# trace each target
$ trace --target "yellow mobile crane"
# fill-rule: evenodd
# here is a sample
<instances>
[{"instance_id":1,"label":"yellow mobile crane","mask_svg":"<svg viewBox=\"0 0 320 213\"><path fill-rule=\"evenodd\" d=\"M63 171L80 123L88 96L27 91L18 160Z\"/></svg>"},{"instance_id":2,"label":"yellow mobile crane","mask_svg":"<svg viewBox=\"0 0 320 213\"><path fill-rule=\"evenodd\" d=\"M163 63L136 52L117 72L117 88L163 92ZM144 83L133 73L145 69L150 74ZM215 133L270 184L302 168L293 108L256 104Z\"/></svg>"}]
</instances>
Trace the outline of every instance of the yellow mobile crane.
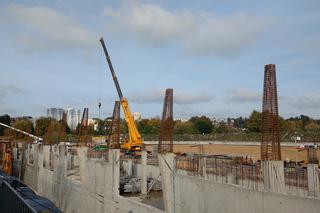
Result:
<instances>
[{"instance_id":1,"label":"yellow mobile crane","mask_svg":"<svg viewBox=\"0 0 320 213\"><path fill-rule=\"evenodd\" d=\"M141 136L137 128L131 112L130 109L128 101L123 95L119 84L109 55L105 44L103 38L101 38L100 41L104 51L106 59L108 63L115 85L120 101L125 118L126 121L128 126L128 132L129 138L121 143L121 149L131 152L135 153L141 151L142 145L142 141Z\"/></svg>"}]
</instances>

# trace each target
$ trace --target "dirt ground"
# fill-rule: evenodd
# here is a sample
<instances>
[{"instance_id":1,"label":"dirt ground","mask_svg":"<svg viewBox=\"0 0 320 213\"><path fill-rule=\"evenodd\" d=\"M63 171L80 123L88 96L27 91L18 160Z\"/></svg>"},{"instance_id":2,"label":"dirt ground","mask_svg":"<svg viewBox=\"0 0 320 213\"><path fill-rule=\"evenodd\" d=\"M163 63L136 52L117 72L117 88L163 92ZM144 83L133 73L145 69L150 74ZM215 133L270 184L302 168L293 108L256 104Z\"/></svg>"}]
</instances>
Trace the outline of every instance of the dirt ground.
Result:
<instances>
[{"instance_id":1,"label":"dirt ground","mask_svg":"<svg viewBox=\"0 0 320 213\"><path fill-rule=\"evenodd\" d=\"M204 145L203 149L205 154L225 154L231 156L245 156L252 157L254 161L255 160L259 160L260 158L260 146L253 145L249 146L245 145L227 145L207 144L209 145ZM289 159L290 160L295 161L297 155L297 157L298 161L307 160L307 151L300 151L295 147L282 146L281 149L282 159L285 160ZM174 152L186 153L188 152L199 153L200 151L200 146L190 145L174 145ZM151 151L152 150L152 146L147 146L147 149ZM320 151L318 151L318 155L320 158Z\"/></svg>"}]
</instances>

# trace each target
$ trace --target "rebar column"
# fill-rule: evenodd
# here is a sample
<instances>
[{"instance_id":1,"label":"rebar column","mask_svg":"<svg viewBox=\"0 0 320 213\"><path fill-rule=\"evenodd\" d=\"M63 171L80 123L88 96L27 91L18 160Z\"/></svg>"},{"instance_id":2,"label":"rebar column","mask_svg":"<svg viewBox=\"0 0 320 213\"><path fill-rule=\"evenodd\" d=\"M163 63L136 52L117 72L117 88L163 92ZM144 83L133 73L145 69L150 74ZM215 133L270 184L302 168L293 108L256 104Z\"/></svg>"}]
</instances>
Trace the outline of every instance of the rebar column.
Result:
<instances>
[{"instance_id":1,"label":"rebar column","mask_svg":"<svg viewBox=\"0 0 320 213\"><path fill-rule=\"evenodd\" d=\"M108 140L108 144L109 148L114 149L119 149L120 147L120 101L115 101L115 103L113 113L112 121L109 134Z\"/></svg>"},{"instance_id":2,"label":"rebar column","mask_svg":"<svg viewBox=\"0 0 320 213\"><path fill-rule=\"evenodd\" d=\"M88 108L84 108L81 122L80 126L79 137L79 143L85 143L89 142L90 138L88 134L88 129L89 127L88 122L89 114L89 110Z\"/></svg>"},{"instance_id":3,"label":"rebar column","mask_svg":"<svg viewBox=\"0 0 320 213\"><path fill-rule=\"evenodd\" d=\"M159 143L158 152L161 153L172 153L173 151L173 89L166 89L164 102L162 118L160 126L160 130Z\"/></svg>"},{"instance_id":4,"label":"rebar column","mask_svg":"<svg viewBox=\"0 0 320 213\"><path fill-rule=\"evenodd\" d=\"M276 160L281 160L280 133L279 125L278 104L277 86L276 79L276 70L274 64L268 64L270 65L265 65L264 78L263 106L262 115L262 131L261 154L261 160L273 160L278 161Z\"/></svg>"}]
</instances>

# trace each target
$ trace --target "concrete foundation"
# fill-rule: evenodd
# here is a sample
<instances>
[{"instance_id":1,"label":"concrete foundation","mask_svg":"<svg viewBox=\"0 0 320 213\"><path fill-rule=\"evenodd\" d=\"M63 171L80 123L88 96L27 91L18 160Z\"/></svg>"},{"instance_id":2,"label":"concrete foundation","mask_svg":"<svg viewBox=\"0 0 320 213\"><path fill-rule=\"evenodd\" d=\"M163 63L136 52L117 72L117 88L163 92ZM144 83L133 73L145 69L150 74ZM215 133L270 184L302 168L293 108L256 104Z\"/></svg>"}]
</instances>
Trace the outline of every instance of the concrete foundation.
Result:
<instances>
[{"instance_id":1,"label":"concrete foundation","mask_svg":"<svg viewBox=\"0 0 320 213\"><path fill-rule=\"evenodd\" d=\"M284 171L284 165L283 161L262 161L261 163L264 186L264 189L269 191L272 192L284 193L285 191Z\"/></svg>"},{"instance_id":2,"label":"concrete foundation","mask_svg":"<svg viewBox=\"0 0 320 213\"><path fill-rule=\"evenodd\" d=\"M28 163L26 169L23 181L29 186L36 190L39 194L48 198L58 206L62 211L67 213L72 212L83 213L92 212L103 213L107 212L114 213L125 213L130 212L135 213L149 213L154 212L159 213L164 212L158 209L140 202L135 199L123 197L119 195L120 159L120 150L115 149L110 151L108 161L96 159L86 158L86 147L78 147L77 150L79 161L80 174L78 174L79 178L74 178L75 175L68 175L68 163L70 163L70 153L68 153L65 146L59 146L54 153L52 153L54 165L52 171L43 166L44 159L46 159L47 152L47 148L41 147L41 145L33 145L33 164Z\"/></svg>"},{"instance_id":3,"label":"concrete foundation","mask_svg":"<svg viewBox=\"0 0 320 213\"><path fill-rule=\"evenodd\" d=\"M141 159L142 171L141 188L141 193L143 196L147 195L147 189L148 191L147 186L147 151L145 150L143 150L141 154Z\"/></svg>"},{"instance_id":4,"label":"concrete foundation","mask_svg":"<svg viewBox=\"0 0 320 213\"><path fill-rule=\"evenodd\" d=\"M234 213L256 213L260 212L267 213L299 213L303 212L314 213L318 213L320 208L320 200L315 198L294 196L277 193L252 190L233 185L225 184L221 184L199 178L182 175L175 175L175 182L174 193L175 206L174 213L192 213L196 212L209 213L215 212Z\"/></svg>"},{"instance_id":5,"label":"concrete foundation","mask_svg":"<svg viewBox=\"0 0 320 213\"><path fill-rule=\"evenodd\" d=\"M252 181L239 180L231 175L225 176L220 176L209 173L203 173L199 176L190 177L184 169L176 171L174 153L158 154L159 167L153 166L146 164L146 155L143 154L142 164L134 165L128 161L124 165L126 169L145 177L151 175L157 178L160 166L162 182L164 204L166 212L183 213L206 212L247 213L263 212L268 213L298 213L303 212L318 213L320 208L320 199L314 196L319 192L319 180L317 166L309 164L308 169L308 180L309 196L298 196L286 194L284 182L283 163L278 161L262 162L263 176L264 182L260 181L261 187L254 186ZM45 146L33 144L31 149L26 150L26 165L22 180L41 195L46 197L52 201L65 213L74 212L80 213L93 212L102 213L106 212L119 213L125 212L140 213L162 213L160 209L141 203L138 198L126 198L119 195L120 159L120 150L116 149L110 150L108 160L93 158L87 158L87 148L78 146L76 155L71 155L66 146L59 146L54 149L50 149ZM46 165L49 158L53 164L53 169L48 169ZM207 162L203 161L202 169L207 170ZM79 173L69 173L75 171L75 167ZM14 162L19 162L19 159L14 159Z\"/></svg>"},{"instance_id":6,"label":"concrete foundation","mask_svg":"<svg viewBox=\"0 0 320 213\"><path fill-rule=\"evenodd\" d=\"M163 154L158 155L160 171L161 173L161 181L162 185L163 195L165 210L166 212L171 213L175 212L175 186L174 188L175 180L175 173L174 175L175 170L175 166L174 159L175 155L172 153L167 153Z\"/></svg>"},{"instance_id":7,"label":"concrete foundation","mask_svg":"<svg viewBox=\"0 0 320 213\"><path fill-rule=\"evenodd\" d=\"M313 196L318 197L320 196L320 190L319 179L320 177L318 171L318 165L316 164L309 164L307 165L308 183L308 188L309 196Z\"/></svg>"}]
</instances>

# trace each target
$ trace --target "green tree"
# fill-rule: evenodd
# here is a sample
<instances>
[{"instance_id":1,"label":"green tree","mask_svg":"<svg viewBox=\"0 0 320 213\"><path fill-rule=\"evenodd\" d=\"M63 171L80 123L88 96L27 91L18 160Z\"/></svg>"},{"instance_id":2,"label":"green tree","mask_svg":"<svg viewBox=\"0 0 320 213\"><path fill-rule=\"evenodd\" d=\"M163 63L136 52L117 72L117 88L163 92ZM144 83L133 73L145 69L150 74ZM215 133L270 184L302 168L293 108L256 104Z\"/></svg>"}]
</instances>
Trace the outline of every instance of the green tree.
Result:
<instances>
[{"instance_id":1,"label":"green tree","mask_svg":"<svg viewBox=\"0 0 320 213\"><path fill-rule=\"evenodd\" d=\"M94 129L94 124L89 124L88 126L88 130L87 134L92 136L96 134L96 133Z\"/></svg>"},{"instance_id":2,"label":"green tree","mask_svg":"<svg viewBox=\"0 0 320 213\"><path fill-rule=\"evenodd\" d=\"M178 122L175 122L174 129L174 134L195 134L199 133L195 127L194 126L192 122L188 121L184 122L180 121L176 121Z\"/></svg>"},{"instance_id":3,"label":"green tree","mask_svg":"<svg viewBox=\"0 0 320 213\"><path fill-rule=\"evenodd\" d=\"M193 123L194 127L202 134L208 134L212 132L213 130L213 125L211 121L208 117L204 116L199 117L197 116L193 117L191 117L189 121Z\"/></svg>"},{"instance_id":4,"label":"green tree","mask_svg":"<svg viewBox=\"0 0 320 213\"><path fill-rule=\"evenodd\" d=\"M235 118L234 121L234 127L237 128L242 129L246 127L247 123L247 118L237 117L239 118Z\"/></svg>"},{"instance_id":5,"label":"green tree","mask_svg":"<svg viewBox=\"0 0 320 213\"><path fill-rule=\"evenodd\" d=\"M302 126L301 121L297 120L285 120L283 130L287 132L294 132L302 129L301 128Z\"/></svg>"},{"instance_id":6,"label":"green tree","mask_svg":"<svg viewBox=\"0 0 320 213\"><path fill-rule=\"evenodd\" d=\"M308 131L319 131L320 129L320 125L319 125L315 122L310 122L310 123L306 125L305 129Z\"/></svg>"},{"instance_id":7,"label":"green tree","mask_svg":"<svg viewBox=\"0 0 320 213\"><path fill-rule=\"evenodd\" d=\"M49 143L53 143L58 142L61 140L62 140L62 135L66 136L65 135L65 132L63 131L63 127L62 123L54 119L50 118L49 117L49 122L46 129L45 128L44 136L45 142Z\"/></svg>"},{"instance_id":8,"label":"green tree","mask_svg":"<svg viewBox=\"0 0 320 213\"><path fill-rule=\"evenodd\" d=\"M10 125L10 120L11 122L10 116L7 114L3 114L5 115L0 116L0 122L6 124L6 125ZM4 133L4 131L6 128L2 126L0 126L0 135L1 137Z\"/></svg>"},{"instance_id":9,"label":"green tree","mask_svg":"<svg viewBox=\"0 0 320 213\"><path fill-rule=\"evenodd\" d=\"M127 123L125 119L121 119L120 122L120 133L123 134L127 135L128 133L128 127Z\"/></svg>"},{"instance_id":10,"label":"green tree","mask_svg":"<svg viewBox=\"0 0 320 213\"><path fill-rule=\"evenodd\" d=\"M140 121L136 121L137 127L140 133L143 134L148 134L145 132L147 125L148 127L148 123L149 119L141 119Z\"/></svg>"},{"instance_id":11,"label":"green tree","mask_svg":"<svg viewBox=\"0 0 320 213\"><path fill-rule=\"evenodd\" d=\"M247 125L247 129L251 132L261 132L262 126L262 113L255 110L251 113L251 114L249 118L248 117Z\"/></svg>"},{"instance_id":12,"label":"green tree","mask_svg":"<svg viewBox=\"0 0 320 213\"><path fill-rule=\"evenodd\" d=\"M33 123L29 120L18 120L12 125L13 127L18 129L32 134L34 130L34 128ZM13 131L8 131L8 135L9 133L10 135L20 139L30 139L29 137L23 134L12 130Z\"/></svg>"},{"instance_id":13,"label":"green tree","mask_svg":"<svg viewBox=\"0 0 320 213\"><path fill-rule=\"evenodd\" d=\"M146 131L149 133L147 134L159 134L160 130L160 119L156 118L153 118L149 120L148 123Z\"/></svg>"},{"instance_id":14,"label":"green tree","mask_svg":"<svg viewBox=\"0 0 320 213\"><path fill-rule=\"evenodd\" d=\"M46 133L45 132L48 127L50 122L50 118L46 117L40 117L40 118L36 120L35 129L35 134L38 136L42 136Z\"/></svg>"},{"instance_id":15,"label":"green tree","mask_svg":"<svg viewBox=\"0 0 320 213\"><path fill-rule=\"evenodd\" d=\"M97 130L95 131L95 135L106 135L106 130L107 124L106 120L97 119Z\"/></svg>"},{"instance_id":16,"label":"green tree","mask_svg":"<svg viewBox=\"0 0 320 213\"><path fill-rule=\"evenodd\" d=\"M300 119L302 123L302 128L305 130L309 123L310 124L312 122L313 122L311 118L305 115L300 115Z\"/></svg>"},{"instance_id":17,"label":"green tree","mask_svg":"<svg viewBox=\"0 0 320 213\"><path fill-rule=\"evenodd\" d=\"M141 134L158 134L160 130L160 119L158 118L153 118L149 119L143 119L137 122L136 122L138 129Z\"/></svg>"},{"instance_id":18,"label":"green tree","mask_svg":"<svg viewBox=\"0 0 320 213\"><path fill-rule=\"evenodd\" d=\"M219 122L217 129L216 127L216 132L219 133L228 133L229 132L229 128L226 123L222 122L220 124Z\"/></svg>"}]
</instances>

